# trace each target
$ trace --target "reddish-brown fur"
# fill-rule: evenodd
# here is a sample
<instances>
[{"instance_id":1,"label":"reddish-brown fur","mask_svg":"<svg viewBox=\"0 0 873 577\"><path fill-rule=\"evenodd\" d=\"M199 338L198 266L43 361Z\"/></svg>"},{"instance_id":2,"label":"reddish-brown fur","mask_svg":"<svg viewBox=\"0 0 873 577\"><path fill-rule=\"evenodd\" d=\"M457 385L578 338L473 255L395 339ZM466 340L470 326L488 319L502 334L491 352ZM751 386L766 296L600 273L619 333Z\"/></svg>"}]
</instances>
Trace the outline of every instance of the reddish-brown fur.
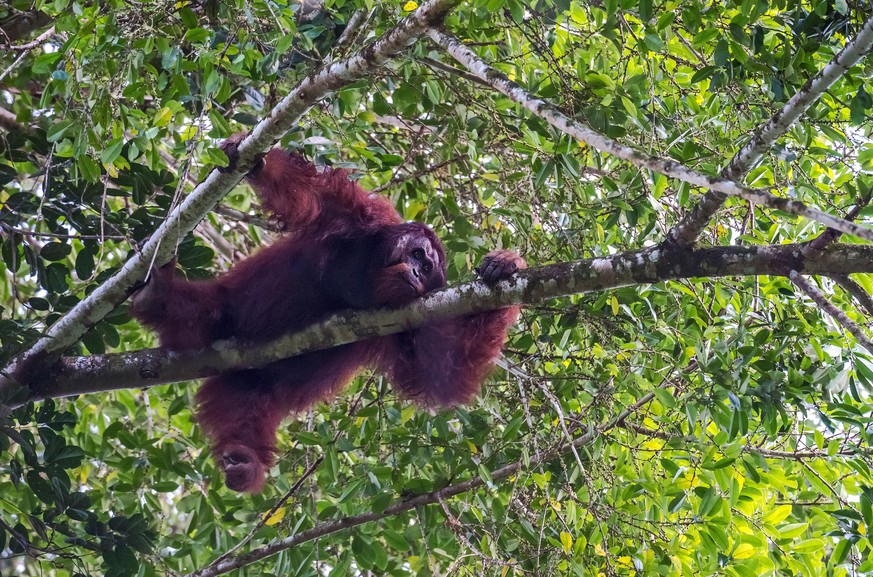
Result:
<instances>
[{"instance_id":1,"label":"reddish-brown fur","mask_svg":"<svg viewBox=\"0 0 873 577\"><path fill-rule=\"evenodd\" d=\"M259 170L249 177L265 208L274 213L293 232L240 263L216 280L187 282L174 276L173 265L154 272L148 286L135 296L132 311L139 320L157 331L163 346L180 349L200 348L216 340L234 337L243 341L264 341L315 323L339 309L404 305L426 291L445 285L445 257L439 239L420 223L405 223L387 199L368 193L349 180L345 171L328 169L321 173L300 157L272 149ZM426 406L450 406L472 400L504 343L506 330L517 317L518 307L443 322L405 333L345 345L283 360L259 369L232 372L207 379L198 392L197 420L213 443L212 450L226 474L229 488L253 492L261 489L266 471L275 461L275 433L283 417L334 396L365 365L386 374L400 392ZM440 261L417 292L410 284L410 266L395 260L410 239L428 240ZM487 257L481 274L486 281L494 282L525 266L523 259L509 251L496 251Z\"/></svg>"}]
</instances>

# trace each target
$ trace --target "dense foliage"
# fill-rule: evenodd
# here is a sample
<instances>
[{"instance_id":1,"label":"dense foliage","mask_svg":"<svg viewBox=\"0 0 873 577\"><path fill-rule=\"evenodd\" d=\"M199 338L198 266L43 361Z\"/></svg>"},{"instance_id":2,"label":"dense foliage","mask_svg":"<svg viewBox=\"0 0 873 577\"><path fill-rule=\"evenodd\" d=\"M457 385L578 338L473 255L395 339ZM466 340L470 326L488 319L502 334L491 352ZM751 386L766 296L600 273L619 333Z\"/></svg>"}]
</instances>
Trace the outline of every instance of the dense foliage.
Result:
<instances>
[{"instance_id":1,"label":"dense foliage","mask_svg":"<svg viewBox=\"0 0 873 577\"><path fill-rule=\"evenodd\" d=\"M108 392L27 404L0 417L0 575L179 575L203 568L245 540L235 555L337 520L373 512L385 518L316 537L243 569L238 574L326 574L837 575L873 572L868 529L873 522L873 358L852 336L781 275L643 284L528 306L506 349L505 362L474 405L429 415L395 396L384 378L364 374L339 400L288 421L280 432L281 457L262 495L240 496L226 489L190 412L195 383ZM215 143L259 122L292 87L325 63L356 52L417 9L416 3L339 0L300 4L282 1L11 1L0 8L0 246L0 361L7 362L124 265L195 183L225 161ZM352 168L366 187L390 196L404 217L429 223L450 251L449 282L469 279L479 258L494 247L516 247L532 265L575 260L658 244L698 200L702 190L615 159L564 135L472 76L430 41L421 37L372 77L348 84L307 113L281 142L324 164ZM475 0L452 10L445 25L487 62L568 115L621 142L709 174L717 174L757 129L838 52L870 16L869 3L843 1L617 2ZM855 205L864 223L873 177L868 59L839 78L742 181L842 216ZM251 191L241 185L178 246L178 265L191 278L214 276L271 239L270 224L259 220ZM731 198L703 233L702 245L759 245L809 241L823 231L814 223ZM124 304L92 328L68 356L154 347L154 337L130 320ZM455 496L394 513L390 505L478 478ZM858 323L870 322L842 286L817 279L832 301ZM853 287L873 291L873 278L855 274Z\"/></svg>"}]
</instances>

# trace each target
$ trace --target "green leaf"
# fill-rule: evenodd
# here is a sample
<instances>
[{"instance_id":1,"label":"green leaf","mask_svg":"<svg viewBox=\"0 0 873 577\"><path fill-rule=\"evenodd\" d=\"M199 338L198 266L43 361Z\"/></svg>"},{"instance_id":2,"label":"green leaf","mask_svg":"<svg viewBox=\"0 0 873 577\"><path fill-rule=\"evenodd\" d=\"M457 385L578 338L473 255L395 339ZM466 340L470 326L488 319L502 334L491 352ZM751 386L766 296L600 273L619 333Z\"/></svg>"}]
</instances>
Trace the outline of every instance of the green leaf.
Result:
<instances>
[{"instance_id":1,"label":"green leaf","mask_svg":"<svg viewBox=\"0 0 873 577\"><path fill-rule=\"evenodd\" d=\"M732 457L730 458L723 458L713 462L703 464L703 468L709 470L713 471L725 468L733 464L737 459Z\"/></svg>"},{"instance_id":2,"label":"green leaf","mask_svg":"<svg viewBox=\"0 0 873 577\"><path fill-rule=\"evenodd\" d=\"M50 261L61 261L71 254L72 248L69 244L57 241L53 241L44 245L40 251L40 256L44 259Z\"/></svg>"},{"instance_id":3,"label":"green leaf","mask_svg":"<svg viewBox=\"0 0 873 577\"><path fill-rule=\"evenodd\" d=\"M865 170L869 172L873 172L873 146L866 146L861 149L858 155L858 161L861 166Z\"/></svg>"},{"instance_id":4,"label":"green leaf","mask_svg":"<svg viewBox=\"0 0 873 577\"><path fill-rule=\"evenodd\" d=\"M712 40L719 36L720 32L717 28L707 27L694 36L692 43L693 46L698 49L706 46L711 45Z\"/></svg>"},{"instance_id":5,"label":"green leaf","mask_svg":"<svg viewBox=\"0 0 873 577\"><path fill-rule=\"evenodd\" d=\"M395 166L399 166L403 162L404 158L399 155L386 154L379 157L379 158L384 168L387 168Z\"/></svg>"},{"instance_id":6,"label":"green leaf","mask_svg":"<svg viewBox=\"0 0 873 577\"><path fill-rule=\"evenodd\" d=\"M221 149L217 148L211 148L207 150L208 158L210 163L216 166L225 167L229 165L229 160L225 153Z\"/></svg>"},{"instance_id":7,"label":"green leaf","mask_svg":"<svg viewBox=\"0 0 873 577\"><path fill-rule=\"evenodd\" d=\"M671 499L668 505L668 511L671 513L675 513L681 509L688 495L684 492L677 495Z\"/></svg>"},{"instance_id":8,"label":"green leaf","mask_svg":"<svg viewBox=\"0 0 873 577\"><path fill-rule=\"evenodd\" d=\"M70 271L66 266L60 263L53 263L45 267L45 276L43 282L43 287L50 292L55 293L62 293L68 290L67 280Z\"/></svg>"},{"instance_id":9,"label":"green leaf","mask_svg":"<svg viewBox=\"0 0 873 577\"><path fill-rule=\"evenodd\" d=\"M198 18L194 11L187 7L183 7L179 9L177 13L182 22L185 27L189 29L193 29L197 27L199 23Z\"/></svg>"},{"instance_id":10,"label":"green leaf","mask_svg":"<svg viewBox=\"0 0 873 577\"><path fill-rule=\"evenodd\" d=\"M390 506L394 499L392 493L382 492L375 497L371 502L371 508L374 513L381 513Z\"/></svg>"},{"instance_id":11,"label":"green leaf","mask_svg":"<svg viewBox=\"0 0 873 577\"><path fill-rule=\"evenodd\" d=\"M94 254L92 250L87 247L85 247L76 254L75 271L79 280L86 280L90 278L94 271L95 267Z\"/></svg>"},{"instance_id":12,"label":"green leaf","mask_svg":"<svg viewBox=\"0 0 873 577\"><path fill-rule=\"evenodd\" d=\"M387 529L382 531L381 536L392 549L400 553L404 553L410 550L410 543L400 534L392 530Z\"/></svg>"},{"instance_id":13,"label":"green leaf","mask_svg":"<svg viewBox=\"0 0 873 577\"><path fill-rule=\"evenodd\" d=\"M866 92L864 85L862 84L853 98L850 103L850 119L853 124L858 125L864 122L867 118L867 111L873 104L873 100L870 95Z\"/></svg>"},{"instance_id":14,"label":"green leaf","mask_svg":"<svg viewBox=\"0 0 873 577\"><path fill-rule=\"evenodd\" d=\"M829 566L835 566L844 562L852 548L852 543L846 539L842 539L837 544L829 561Z\"/></svg>"},{"instance_id":15,"label":"green leaf","mask_svg":"<svg viewBox=\"0 0 873 577\"><path fill-rule=\"evenodd\" d=\"M652 391L660 403L666 408L673 408L677 406L676 401L672 394L670 390L659 388L657 388Z\"/></svg>"},{"instance_id":16,"label":"green leaf","mask_svg":"<svg viewBox=\"0 0 873 577\"><path fill-rule=\"evenodd\" d=\"M165 126L169 124L173 117L173 111L168 107L163 107L155 113L153 121L153 125L159 127Z\"/></svg>"},{"instance_id":17,"label":"green leaf","mask_svg":"<svg viewBox=\"0 0 873 577\"><path fill-rule=\"evenodd\" d=\"M207 29L196 27L197 28L192 28L187 31L184 38L188 42L190 42L195 44L204 42L208 40L211 34Z\"/></svg>"},{"instance_id":18,"label":"green leaf","mask_svg":"<svg viewBox=\"0 0 873 577\"><path fill-rule=\"evenodd\" d=\"M704 66L695 72L690 81L691 85L702 81L706 79L711 78L716 69L712 66Z\"/></svg>"},{"instance_id":19,"label":"green leaf","mask_svg":"<svg viewBox=\"0 0 873 577\"><path fill-rule=\"evenodd\" d=\"M31 470L26 475L26 480L27 484L40 501L49 505L53 505L55 500L55 496L50 483L35 470Z\"/></svg>"},{"instance_id":20,"label":"green leaf","mask_svg":"<svg viewBox=\"0 0 873 577\"><path fill-rule=\"evenodd\" d=\"M375 548L359 536L355 536L352 541L352 549L357 563L362 569L369 570L374 568L376 564L376 557Z\"/></svg>"},{"instance_id":21,"label":"green leaf","mask_svg":"<svg viewBox=\"0 0 873 577\"><path fill-rule=\"evenodd\" d=\"M124 143L123 137L110 141L101 154L101 160L104 165L109 165L120 156Z\"/></svg>"},{"instance_id":22,"label":"green leaf","mask_svg":"<svg viewBox=\"0 0 873 577\"><path fill-rule=\"evenodd\" d=\"M823 539L808 539L794 545L792 550L796 553L811 553L821 551L825 544Z\"/></svg>"},{"instance_id":23,"label":"green leaf","mask_svg":"<svg viewBox=\"0 0 873 577\"><path fill-rule=\"evenodd\" d=\"M77 165L82 174L85 179L91 182L98 182L101 175L100 169L97 163L88 155L78 156L76 160Z\"/></svg>"},{"instance_id":24,"label":"green leaf","mask_svg":"<svg viewBox=\"0 0 873 577\"><path fill-rule=\"evenodd\" d=\"M47 132L46 137L48 142L53 143L57 142L65 136L69 130L74 124L74 119L65 119L55 124L51 125Z\"/></svg>"},{"instance_id":25,"label":"green leaf","mask_svg":"<svg viewBox=\"0 0 873 577\"><path fill-rule=\"evenodd\" d=\"M60 51L56 51L54 52L50 52L39 54L35 59L31 67L34 74L49 74L60 59L61 59L62 55Z\"/></svg>"},{"instance_id":26,"label":"green leaf","mask_svg":"<svg viewBox=\"0 0 873 577\"><path fill-rule=\"evenodd\" d=\"M51 307L48 301L45 299L37 297L31 297L27 302L29 306L35 310L44 311L48 311Z\"/></svg>"},{"instance_id":27,"label":"green leaf","mask_svg":"<svg viewBox=\"0 0 873 577\"><path fill-rule=\"evenodd\" d=\"M790 523L782 526L778 528L780 538L785 539L793 539L805 533L808 526L808 523Z\"/></svg>"},{"instance_id":28,"label":"green leaf","mask_svg":"<svg viewBox=\"0 0 873 577\"><path fill-rule=\"evenodd\" d=\"M641 22L648 23L652 19L653 15L653 4L652 0L639 0L639 14Z\"/></svg>"},{"instance_id":29,"label":"green leaf","mask_svg":"<svg viewBox=\"0 0 873 577\"><path fill-rule=\"evenodd\" d=\"M524 20L525 5L519 0L506 0L505 3L511 14L513 19L516 23L522 23Z\"/></svg>"},{"instance_id":30,"label":"green leaf","mask_svg":"<svg viewBox=\"0 0 873 577\"><path fill-rule=\"evenodd\" d=\"M81 463L85 456L84 451L80 448L75 446L67 445L56 452L49 454L47 453L45 457L47 462L59 467L67 469L78 467Z\"/></svg>"},{"instance_id":31,"label":"green leaf","mask_svg":"<svg viewBox=\"0 0 873 577\"><path fill-rule=\"evenodd\" d=\"M126 577L136 575L139 569L139 562L131 549L122 544L117 544L113 550L104 553L103 557L107 566L106 577Z\"/></svg>"},{"instance_id":32,"label":"green leaf","mask_svg":"<svg viewBox=\"0 0 873 577\"><path fill-rule=\"evenodd\" d=\"M869 491L865 490L860 497L860 506L865 525L869 527L873 527L873 501L871 501L871 496Z\"/></svg>"},{"instance_id":33,"label":"green leaf","mask_svg":"<svg viewBox=\"0 0 873 577\"><path fill-rule=\"evenodd\" d=\"M723 38L717 43L713 53L713 59L715 66L722 67L726 64L730 55L728 42Z\"/></svg>"},{"instance_id":34,"label":"green leaf","mask_svg":"<svg viewBox=\"0 0 873 577\"><path fill-rule=\"evenodd\" d=\"M275 49L278 54L285 54L292 45L296 35L291 34L287 34L280 37L277 42Z\"/></svg>"},{"instance_id":35,"label":"green leaf","mask_svg":"<svg viewBox=\"0 0 873 577\"><path fill-rule=\"evenodd\" d=\"M12 167L4 164L0 164L0 186L4 185L16 179L19 173Z\"/></svg>"}]
</instances>

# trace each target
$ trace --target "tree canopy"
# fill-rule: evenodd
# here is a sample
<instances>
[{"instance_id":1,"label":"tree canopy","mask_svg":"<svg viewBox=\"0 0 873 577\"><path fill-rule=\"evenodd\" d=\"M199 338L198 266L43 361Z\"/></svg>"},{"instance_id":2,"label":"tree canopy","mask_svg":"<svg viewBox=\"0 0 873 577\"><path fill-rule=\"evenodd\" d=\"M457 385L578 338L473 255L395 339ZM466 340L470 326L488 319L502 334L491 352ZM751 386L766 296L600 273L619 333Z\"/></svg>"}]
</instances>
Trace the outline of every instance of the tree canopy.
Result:
<instances>
[{"instance_id":1,"label":"tree canopy","mask_svg":"<svg viewBox=\"0 0 873 577\"><path fill-rule=\"evenodd\" d=\"M0 7L0 408L0 575L121 576L310 575L850 575L873 573L869 529L873 522L873 274L871 96L873 21L870 4L857 2L476 0L374 2L370 0L10 1ZM450 287L399 310L344 313L300 333L260 346L238 343L183 355L158 349L155 336L130 319L127 301L153 268L173 260L191 280L220 274L280 234L240 178L271 145L293 149L321 164L349 169L365 188L390 198L404 218L428 223L447 246ZM226 488L191 412L197 379L212 370L248 366L451 317L519 303L525 306L494 373L474 404L433 413L401 399L381 375L364 373L337 399L287 420L280 429L280 457L260 495L239 495ZM493 248L514 248L533 267L492 290L475 281L473 267ZM248 132L237 169L227 173L219 142L238 131Z\"/></svg>"}]
</instances>

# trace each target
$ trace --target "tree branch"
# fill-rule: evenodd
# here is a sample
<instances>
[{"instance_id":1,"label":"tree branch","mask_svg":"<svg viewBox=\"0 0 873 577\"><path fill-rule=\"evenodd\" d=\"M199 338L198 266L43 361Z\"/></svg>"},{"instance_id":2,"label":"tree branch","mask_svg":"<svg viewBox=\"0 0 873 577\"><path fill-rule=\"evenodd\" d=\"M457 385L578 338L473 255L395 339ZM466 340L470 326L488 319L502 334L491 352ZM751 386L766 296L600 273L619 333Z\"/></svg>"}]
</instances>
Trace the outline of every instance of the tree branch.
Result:
<instances>
[{"instance_id":1,"label":"tree branch","mask_svg":"<svg viewBox=\"0 0 873 577\"><path fill-rule=\"evenodd\" d=\"M446 72L467 81L472 82L478 85L490 88L490 84L473 74L463 71L434 59L429 57L424 57L421 61L432 68Z\"/></svg>"},{"instance_id":2,"label":"tree branch","mask_svg":"<svg viewBox=\"0 0 873 577\"><path fill-rule=\"evenodd\" d=\"M152 261L160 265L169 261L179 239L192 229L243 176L253 165L256 157L278 141L309 108L320 99L353 81L368 75L393 55L405 49L411 40L419 36L431 25L441 20L447 12L457 4L459 0L430 0L380 38L350 58L331 64L307 77L278 104L264 120L259 123L239 147L240 157L236 172L224 173L215 170L184 199L167 217L164 222L134 257L127 261L121 270L78 304L50 328L46 335L3 372L10 375L26 359L56 356L80 339L88 330L128 297L137 283L144 278Z\"/></svg>"},{"instance_id":3,"label":"tree branch","mask_svg":"<svg viewBox=\"0 0 873 577\"><path fill-rule=\"evenodd\" d=\"M873 242L873 231L859 225L806 206L803 202L781 198L762 190L746 188L729 179L707 175L688 168L673 160L654 157L620 143L565 115L548 102L534 96L483 61L458 40L441 30L428 29L427 35L477 76L488 83L491 87L505 95L559 130L596 149L613 155L638 167L654 171L727 196L735 196L793 214L805 217L835 229Z\"/></svg>"},{"instance_id":4,"label":"tree branch","mask_svg":"<svg viewBox=\"0 0 873 577\"><path fill-rule=\"evenodd\" d=\"M858 303L863 309L866 315L873 316L873 297L861 286L846 274L835 274L830 276L831 279L849 293Z\"/></svg>"},{"instance_id":5,"label":"tree branch","mask_svg":"<svg viewBox=\"0 0 873 577\"><path fill-rule=\"evenodd\" d=\"M11 51L28 51L40 45L55 33L55 27L52 26L32 41L18 45L10 45L6 48Z\"/></svg>"},{"instance_id":6,"label":"tree branch","mask_svg":"<svg viewBox=\"0 0 873 577\"><path fill-rule=\"evenodd\" d=\"M873 353L873 342L864 332L859 325L849 318L847 314L829 301L823 293L816 287L795 270L791 270L788 276L792 283L811 298L821 310L825 312L833 318L853 335L861 346L865 348L868 352Z\"/></svg>"},{"instance_id":7,"label":"tree branch","mask_svg":"<svg viewBox=\"0 0 873 577\"><path fill-rule=\"evenodd\" d=\"M362 9L358 9L352 15L347 22L344 30L337 40L334 48L337 52L341 53L355 42L356 42L366 24L374 12Z\"/></svg>"},{"instance_id":8,"label":"tree branch","mask_svg":"<svg viewBox=\"0 0 873 577\"><path fill-rule=\"evenodd\" d=\"M805 83L783 107L755 132L750 140L734 157L721 173L721 177L732 180L740 180L780 136L784 134L820 96L864 56L873 44L873 17L864 24L860 32L825 66ZM672 228L668 234L668 239L682 246L692 245L699 236L702 230L724 203L726 196L719 191L709 190L678 225Z\"/></svg>"},{"instance_id":9,"label":"tree branch","mask_svg":"<svg viewBox=\"0 0 873 577\"><path fill-rule=\"evenodd\" d=\"M565 295L610 289L642 283L654 283L683 278L789 274L789 270L803 270L804 274L828 275L855 272L873 272L873 246L836 244L818 254L803 257L803 245L775 245L759 247L721 247L696 250L676 249L672 251L656 247L605 257L528 269L490 289L482 282L473 282L437 291L407 306L394 310L362 311L344 311L308 328L267 343L245 346L229 341L221 341L206 349L189 351L170 351L162 348L82 357L65 357L53 363L40 364L31 382L29 401L126 388L139 388L205 377L229 370L257 367L296 355L383 335L410 330L437 321L496 309L515 304L531 304ZM0 379L0 386L9 386L11 382Z\"/></svg>"},{"instance_id":10,"label":"tree branch","mask_svg":"<svg viewBox=\"0 0 873 577\"><path fill-rule=\"evenodd\" d=\"M817 237L808 243L805 249L805 254L808 255L813 251L818 251L822 250L829 245L839 240L842 235L841 231L828 228ZM853 221L858 217L864 207L870 202L871 198L867 197L859 200L845 215L844 220Z\"/></svg>"}]
</instances>

